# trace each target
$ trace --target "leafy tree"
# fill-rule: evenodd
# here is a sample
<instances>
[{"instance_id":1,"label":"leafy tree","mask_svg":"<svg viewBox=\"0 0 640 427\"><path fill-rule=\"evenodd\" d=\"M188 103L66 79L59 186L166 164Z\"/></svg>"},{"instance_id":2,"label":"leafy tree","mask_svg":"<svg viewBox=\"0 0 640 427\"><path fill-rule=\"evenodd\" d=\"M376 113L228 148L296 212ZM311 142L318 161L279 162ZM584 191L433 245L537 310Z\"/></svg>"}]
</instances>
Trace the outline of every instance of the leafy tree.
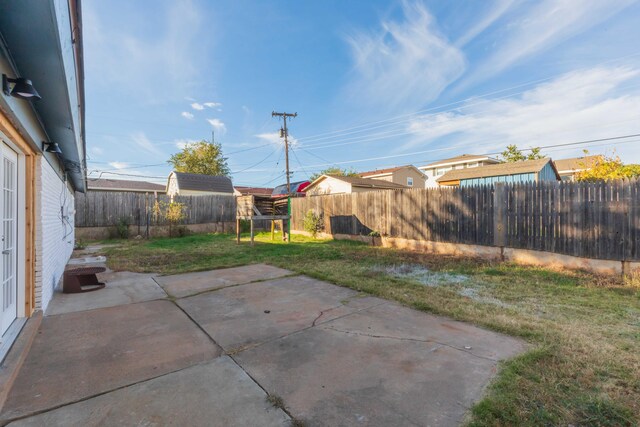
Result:
<instances>
[{"instance_id":1,"label":"leafy tree","mask_svg":"<svg viewBox=\"0 0 640 427\"><path fill-rule=\"evenodd\" d=\"M515 144L506 146L506 150L501 153L501 157L504 162L513 162L529 160L535 160L544 158L545 156L541 154L541 150L539 147L531 148L531 152L527 155L523 154L521 150L519 150Z\"/></svg>"},{"instance_id":2,"label":"leafy tree","mask_svg":"<svg viewBox=\"0 0 640 427\"><path fill-rule=\"evenodd\" d=\"M226 160L222 153L222 146L218 143L211 143L203 141L186 144L182 151L171 156L167 163L172 165L174 170L178 172L191 173L221 176L227 176L231 173Z\"/></svg>"},{"instance_id":3,"label":"leafy tree","mask_svg":"<svg viewBox=\"0 0 640 427\"><path fill-rule=\"evenodd\" d=\"M586 169L577 173L575 176L576 181L582 181L593 182L605 180L611 180L636 177L640 176L640 164L629 164L625 165L618 156L599 156L594 161L587 164L579 164Z\"/></svg>"},{"instance_id":4,"label":"leafy tree","mask_svg":"<svg viewBox=\"0 0 640 427\"><path fill-rule=\"evenodd\" d=\"M323 175L349 176L358 176L358 174L355 170L351 169L348 170L337 167L330 167L317 173L310 176L309 180L312 182L318 178Z\"/></svg>"}]
</instances>

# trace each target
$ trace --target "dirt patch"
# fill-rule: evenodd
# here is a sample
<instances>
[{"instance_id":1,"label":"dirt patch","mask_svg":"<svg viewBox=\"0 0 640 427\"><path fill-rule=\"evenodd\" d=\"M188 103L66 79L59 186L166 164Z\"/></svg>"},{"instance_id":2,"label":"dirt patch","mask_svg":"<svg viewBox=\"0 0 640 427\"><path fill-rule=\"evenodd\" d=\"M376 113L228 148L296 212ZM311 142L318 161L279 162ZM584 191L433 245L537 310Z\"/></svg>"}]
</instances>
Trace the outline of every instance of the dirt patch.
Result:
<instances>
[{"instance_id":1,"label":"dirt patch","mask_svg":"<svg viewBox=\"0 0 640 427\"><path fill-rule=\"evenodd\" d=\"M494 297L487 296L483 295L482 289L491 285L464 274L432 271L423 265L415 264L399 264L388 266L379 266L374 269L376 272L385 274L392 277L413 281L425 286L432 287L453 287L459 295L472 299L478 302L506 307L510 305Z\"/></svg>"},{"instance_id":2,"label":"dirt patch","mask_svg":"<svg viewBox=\"0 0 640 427\"><path fill-rule=\"evenodd\" d=\"M377 271L396 278L412 280L426 286L433 287L451 285L459 285L468 282L470 278L466 275L442 272L434 272L422 265L408 264L400 264L389 266L380 266L375 268Z\"/></svg>"}]
</instances>

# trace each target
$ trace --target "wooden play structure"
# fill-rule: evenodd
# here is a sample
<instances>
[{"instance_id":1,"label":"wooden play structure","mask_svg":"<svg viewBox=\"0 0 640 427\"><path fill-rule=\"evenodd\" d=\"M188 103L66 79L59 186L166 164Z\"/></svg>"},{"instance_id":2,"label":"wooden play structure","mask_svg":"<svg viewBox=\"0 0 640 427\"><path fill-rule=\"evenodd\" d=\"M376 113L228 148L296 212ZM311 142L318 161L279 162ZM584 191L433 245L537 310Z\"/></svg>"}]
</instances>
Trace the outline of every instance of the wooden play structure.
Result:
<instances>
[{"instance_id":1,"label":"wooden play structure","mask_svg":"<svg viewBox=\"0 0 640 427\"><path fill-rule=\"evenodd\" d=\"M237 243L239 244L241 240L241 221L246 220L250 221L250 237L251 245L254 245L254 221L270 221L271 229L271 239L275 240L275 225L276 221L281 221L281 228L283 232L283 238L289 242L290 230L289 197L275 199L269 196L249 195L237 197L236 204L236 227Z\"/></svg>"}]
</instances>

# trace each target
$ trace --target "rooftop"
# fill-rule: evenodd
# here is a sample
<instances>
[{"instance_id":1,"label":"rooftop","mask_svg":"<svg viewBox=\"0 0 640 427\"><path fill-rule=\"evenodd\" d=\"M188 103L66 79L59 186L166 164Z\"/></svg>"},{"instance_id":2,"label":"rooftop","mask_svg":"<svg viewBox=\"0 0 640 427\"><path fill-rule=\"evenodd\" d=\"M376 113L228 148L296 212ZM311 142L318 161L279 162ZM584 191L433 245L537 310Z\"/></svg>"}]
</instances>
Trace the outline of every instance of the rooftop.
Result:
<instances>
[{"instance_id":1,"label":"rooftop","mask_svg":"<svg viewBox=\"0 0 640 427\"><path fill-rule=\"evenodd\" d=\"M593 155L591 156L585 156L581 157L573 158L562 159L554 161L555 166L558 171L573 171L582 170L586 168L590 167L598 160L603 157L600 155Z\"/></svg>"},{"instance_id":2,"label":"rooftop","mask_svg":"<svg viewBox=\"0 0 640 427\"><path fill-rule=\"evenodd\" d=\"M166 187L164 185L143 181L142 181L111 179L93 179L87 178L87 186L88 190L100 190L123 191L136 191L165 192Z\"/></svg>"},{"instance_id":3,"label":"rooftop","mask_svg":"<svg viewBox=\"0 0 640 427\"><path fill-rule=\"evenodd\" d=\"M472 168L452 170L435 180L439 182L454 181L465 179L479 178L499 176L520 174L538 172L548 164L552 160L549 158L543 158L543 159L503 163Z\"/></svg>"},{"instance_id":4,"label":"rooftop","mask_svg":"<svg viewBox=\"0 0 640 427\"><path fill-rule=\"evenodd\" d=\"M329 178L333 178L345 182L349 183L353 186L365 188L395 189L402 189L409 188L403 185L381 180L366 178L348 176L334 175L323 175L311 184L307 189L324 179Z\"/></svg>"},{"instance_id":5,"label":"rooftop","mask_svg":"<svg viewBox=\"0 0 640 427\"><path fill-rule=\"evenodd\" d=\"M374 170L370 171L362 172L358 174L361 177L365 178L368 176L372 176L384 174L392 173L398 170L410 167L414 167L411 165L405 165L403 166L399 166L390 168Z\"/></svg>"},{"instance_id":6,"label":"rooftop","mask_svg":"<svg viewBox=\"0 0 640 427\"><path fill-rule=\"evenodd\" d=\"M422 166L420 168L432 167L452 163L462 163L471 161L490 160L494 162L498 163L498 160L492 158L486 155L481 155L463 154L463 155L441 160Z\"/></svg>"},{"instance_id":7,"label":"rooftop","mask_svg":"<svg viewBox=\"0 0 640 427\"><path fill-rule=\"evenodd\" d=\"M266 195L271 196L272 192L273 192L273 188L254 187L240 186L235 186L234 189L239 192L243 195Z\"/></svg>"},{"instance_id":8,"label":"rooftop","mask_svg":"<svg viewBox=\"0 0 640 427\"><path fill-rule=\"evenodd\" d=\"M199 174L183 173L174 171L172 173L176 178L178 186L181 190L186 190L208 192L228 193L232 194L234 191L231 179L225 176L218 176Z\"/></svg>"}]
</instances>

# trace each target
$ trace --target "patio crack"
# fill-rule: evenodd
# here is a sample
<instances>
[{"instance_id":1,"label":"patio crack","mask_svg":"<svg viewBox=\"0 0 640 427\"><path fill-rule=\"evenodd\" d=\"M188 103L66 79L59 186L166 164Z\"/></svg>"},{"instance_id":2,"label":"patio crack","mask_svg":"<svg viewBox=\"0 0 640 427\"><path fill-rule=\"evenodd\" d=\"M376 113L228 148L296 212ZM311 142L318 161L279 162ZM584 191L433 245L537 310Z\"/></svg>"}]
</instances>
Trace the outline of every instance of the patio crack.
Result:
<instances>
[{"instance_id":1,"label":"patio crack","mask_svg":"<svg viewBox=\"0 0 640 427\"><path fill-rule=\"evenodd\" d=\"M344 306L346 304L341 304L336 306L320 311L319 315L314 319L311 325L311 327L315 327L316 326L316 322L326 313Z\"/></svg>"},{"instance_id":2,"label":"patio crack","mask_svg":"<svg viewBox=\"0 0 640 427\"><path fill-rule=\"evenodd\" d=\"M466 353L474 357L487 360L494 362L498 362L498 360L496 359L484 356L478 355L464 348L457 347L453 345L433 340L403 337L373 334L354 331L341 330L331 326L324 326L325 329L341 333L379 339L387 339L403 341L438 344L440 347L433 348L431 352L443 347L446 347Z\"/></svg>"},{"instance_id":3,"label":"patio crack","mask_svg":"<svg viewBox=\"0 0 640 427\"><path fill-rule=\"evenodd\" d=\"M324 310L315 318L312 324L301 329L290 332L261 342L250 343L227 349L223 347L226 355L233 356L247 350L256 348L275 341L283 339L301 333L318 326L316 322L323 314L327 312L345 305L346 304L341 304L341 305ZM327 320L325 324L342 319L385 304L390 302L385 300L385 301L344 314L333 319ZM358 296L354 296L353 298Z\"/></svg>"}]
</instances>

